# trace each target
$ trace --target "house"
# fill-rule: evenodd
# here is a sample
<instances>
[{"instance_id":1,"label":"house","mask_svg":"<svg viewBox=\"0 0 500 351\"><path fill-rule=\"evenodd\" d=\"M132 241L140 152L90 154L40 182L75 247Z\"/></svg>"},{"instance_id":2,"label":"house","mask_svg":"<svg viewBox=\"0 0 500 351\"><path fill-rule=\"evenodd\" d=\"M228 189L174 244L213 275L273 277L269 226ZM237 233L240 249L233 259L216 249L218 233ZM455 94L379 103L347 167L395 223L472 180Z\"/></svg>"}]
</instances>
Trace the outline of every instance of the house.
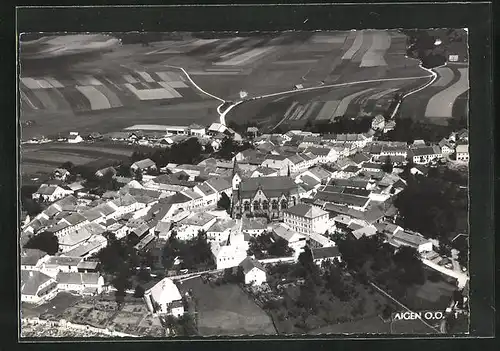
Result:
<instances>
[{"instance_id":1,"label":"house","mask_svg":"<svg viewBox=\"0 0 500 351\"><path fill-rule=\"evenodd\" d=\"M202 126L197 124L192 124L188 126L189 132L190 135L199 136L204 136L206 133L205 127Z\"/></svg>"},{"instance_id":2,"label":"house","mask_svg":"<svg viewBox=\"0 0 500 351\"><path fill-rule=\"evenodd\" d=\"M256 127L248 127L247 130L247 134L248 138L252 139L258 136L259 134L259 129Z\"/></svg>"},{"instance_id":3,"label":"house","mask_svg":"<svg viewBox=\"0 0 500 351\"><path fill-rule=\"evenodd\" d=\"M193 188L194 192L198 194L202 197L203 203L203 207L214 207L217 205L218 199L218 195L216 191L206 183L201 183L203 184L199 184Z\"/></svg>"},{"instance_id":4,"label":"house","mask_svg":"<svg viewBox=\"0 0 500 351\"><path fill-rule=\"evenodd\" d=\"M384 127L383 132L386 133L394 129L396 125L396 122L393 120L391 120L387 122Z\"/></svg>"},{"instance_id":5,"label":"house","mask_svg":"<svg viewBox=\"0 0 500 351\"><path fill-rule=\"evenodd\" d=\"M100 264L98 261L86 261L82 260L77 266L77 271L81 273L98 273L98 271Z\"/></svg>"},{"instance_id":6,"label":"house","mask_svg":"<svg viewBox=\"0 0 500 351\"><path fill-rule=\"evenodd\" d=\"M405 246L413 247L420 253L429 252L433 250L433 245L431 240L424 238L421 234L408 231L404 230L396 230L393 235L388 234L388 242L392 245L396 247Z\"/></svg>"},{"instance_id":7,"label":"house","mask_svg":"<svg viewBox=\"0 0 500 351\"><path fill-rule=\"evenodd\" d=\"M32 194L32 198L35 200L50 202L53 202L64 197L72 194L73 192L72 190L63 188L62 186L54 185L42 184L35 193Z\"/></svg>"},{"instance_id":8,"label":"house","mask_svg":"<svg viewBox=\"0 0 500 351\"><path fill-rule=\"evenodd\" d=\"M327 212L318 207L304 204L298 204L283 211L283 215L284 223L288 225L292 229L303 234L320 233L324 233L328 228L329 216Z\"/></svg>"},{"instance_id":9,"label":"house","mask_svg":"<svg viewBox=\"0 0 500 351\"><path fill-rule=\"evenodd\" d=\"M21 253L20 262L21 266L21 270L40 270L41 265L50 257L43 251L38 249L24 249Z\"/></svg>"},{"instance_id":10,"label":"house","mask_svg":"<svg viewBox=\"0 0 500 351\"><path fill-rule=\"evenodd\" d=\"M215 123L215 122L211 124L207 131L207 134L213 136L217 135L217 134L226 132L227 128L226 126L221 124L222 123Z\"/></svg>"},{"instance_id":11,"label":"house","mask_svg":"<svg viewBox=\"0 0 500 351\"><path fill-rule=\"evenodd\" d=\"M67 170L63 168L58 168L54 170L53 175L54 179L64 181L66 181L70 174L71 173Z\"/></svg>"},{"instance_id":12,"label":"house","mask_svg":"<svg viewBox=\"0 0 500 351\"><path fill-rule=\"evenodd\" d=\"M59 272L67 272L65 273L74 272L78 272L77 268L78 264L84 260L80 257L55 256L51 256L46 259L46 261L41 265L40 270L41 272L48 275L53 278L56 278Z\"/></svg>"},{"instance_id":13,"label":"house","mask_svg":"<svg viewBox=\"0 0 500 351\"><path fill-rule=\"evenodd\" d=\"M156 226L154 230L155 235L160 239L167 240L170 238L172 226L172 222L168 221L159 221Z\"/></svg>"},{"instance_id":14,"label":"house","mask_svg":"<svg viewBox=\"0 0 500 351\"><path fill-rule=\"evenodd\" d=\"M272 226L272 232L275 238L280 238L286 241L289 247L297 253L301 252L302 249L306 246L307 242L307 236L299 233L293 230L286 225L279 225Z\"/></svg>"},{"instance_id":15,"label":"house","mask_svg":"<svg viewBox=\"0 0 500 351\"><path fill-rule=\"evenodd\" d=\"M68 137L67 139L68 143L78 143L83 142L83 138L80 136L78 132L70 132Z\"/></svg>"},{"instance_id":16,"label":"house","mask_svg":"<svg viewBox=\"0 0 500 351\"><path fill-rule=\"evenodd\" d=\"M338 189L331 189L334 187L325 187L326 190L318 191L314 197L314 201L320 203L329 203L337 205L346 206L353 209L364 211L367 207L370 201L368 194L365 196L360 196L355 194L344 192L345 189L341 191Z\"/></svg>"},{"instance_id":17,"label":"house","mask_svg":"<svg viewBox=\"0 0 500 351\"><path fill-rule=\"evenodd\" d=\"M374 130L383 130L385 126L385 118L381 115L377 115L372 121L371 128Z\"/></svg>"},{"instance_id":18,"label":"house","mask_svg":"<svg viewBox=\"0 0 500 351\"><path fill-rule=\"evenodd\" d=\"M372 172L381 172L382 170L382 164L369 162L364 162L361 167L363 171Z\"/></svg>"},{"instance_id":19,"label":"house","mask_svg":"<svg viewBox=\"0 0 500 351\"><path fill-rule=\"evenodd\" d=\"M325 236L319 233L312 232L312 233L308 235L307 245L311 248L317 248L335 246L335 242L334 242Z\"/></svg>"},{"instance_id":20,"label":"house","mask_svg":"<svg viewBox=\"0 0 500 351\"><path fill-rule=\"evenodd\" d=\"M214 241L221 244L226 243L229 238L232 231L236 231L240 227L236 221L230 219L226 220L218 219L206 232L207 236L207 240L210 242Z\"/></svg>"},{"instance_id":21,"label":"house","mask_svg":"<svg viewBox=\"0 0 500 351\"><path fill-rule=\"evenodd\" d=\"M216 242L211 242L211 251L215 261L217 270L222 269L237 267L247 256L247 251L244 247L240 246L232 245L222 245Z\"/></svg>"},{"instance_id":22,"label":"house","mask_svg":"<svg viewBox=\"0 0 500 351\"><path fill-rule=\"evenodd\" d=\"M268 225L267 223L267 219L265 218L242 218L242 222L241 231L245 234L247 234L254 237L259 235L266 231Z\"/></svg>"},{"instance_id":23,"label":"house","mask_svg":"<svg viewBox=\"0 0 500 351\"><path fill-rule=\"evenodd\" d=\"M355 239L359 239L364 236L369 237L377 234L378 233L377 229L374 225L370 225L364 226L357 223L351 223L349 227L350 230L351 228L351 233L352 235Z\"/></svg>"},{"instance_id":24,"label":"house","mask_svg":"<svg viewBox=\"0 0 500 351\"><path fill-rule=\"evenodd\" d=\"M184 308L182 302L182 297L179 290L172 280L168 278L164 278L153 286L145 291L144 296L144 300L149 311L154 315L171 315L175 317L181 317L184 313Z\"/></svg>"},{"instance_id":25,"label":"house","mask_svg":"<svg viewBox=\"0 0 500 351\"><path fill-rule=\"evenodd\" d=\"M102 292L104 284L104 278L98 273L91 273L69 272L60 272L57 276L57 286L59 290L78 293L82 295L94 295L99 294Z\"/></svg>"},{"instance_id":26,"label":"house","mask_svg":"<svg viewBox=\"0 0 500 351\"><path fill-rule=\"evenodd\" d=\"M254 172L252 173L250 177L258 177L275 176L279 176L280 171L277 169L272 168L268 167L264 167L258 166L260 167L256 168Z\"/></svg>"},{"instance_id":27,"label":"house","mask_svg":"<svg viewBox=\"0 0 500 351\"><path fill-rule=\"evenodd\" d=\"M217 194L217 201L219 200L222 195L222 193L224 193L230 198L231 198L232 192L232 184L229 180L222 177L211 177L205 181L205 185L206 184L214 190Z\"/></svg>"},{"instance_id":28,"label":"house","mask_svg":"<svg viewBox=\"0 0 500 351\"><path fill-rule=\"evenodd\" d=\"M242 267L244 275L244 280L246 285L250 285L259 286L267 282L267 277L265 269L260 262L250 257L247 257L241 262L239 266Z\"/></svg>"},{"instance_id":29,"label":"house","mask_svg":"<svg viewBox=\"0 0 500 351\"><path fill-rule=\"evenodd\" d=\"M412 153L413 163L418 164L427 164L434 160L436 160L442 157L441 152L441 151L437 145L432 145L434 146L424 146L412 149Z\"/></svg>"},{"instance_id":30,"label":"house","mask_svg":"<svg viewBox=\"0 0 500 351\"><path fill-rule=\"evenodd\" d=\"M281 155L274 155L270 154L272 155L267 155L265 160L262 162L261 167L268 167L273 169L277 171L279 175L283 176L287 174L288 170L293 166L293 164L290 160L290 159L285 156Z\"/></svg>"},{"instance_id":31,"label":"house","mask_svg":"<svg viewBox=\"0 0 500 351\"><path fill-rule=\"evenodd\" d=\"M69 257L78 257L87 258L101 250L103 248L107 246L107 240L104 236L100 235L95 235L88 240L81 243L75 247L73 249L62 254Z\"/></svg>"},{"instance_id":32,"label":"house","mask_svg":"<svg viewBox=\"0 0 500 351\"><path fill-rule=\"evenodd\" d=\"M115 176L117 172L115 168L110 166L111 167L107 167L97 170L95 174L96 177L101 178L105 176L106 175L111 174L112 178L113 177Z\"/></svg>"},{"instance_id":33,"label":"house","mask_svg":"<svg viewBox=\"0 0 500 351\"><path fill-rule=\"evenodd\" d=\"M406 144L407 143L393 143L391 144L385 144L381 145L381 147L380 152L377 157L388 156L402 156L406 159L408 152L408 148Z\"/></svg>"},{"instance_id":34,"label":"house","mask_svg":"<svg viewBox=\"0 0 500 351\"><path fill-rule=\"evenodd\" d=\"M307 148L304 152L306 153L310 153L317 157L317 162L321 163L325 163L334 162L339 158L339 151L334 148L320 147L312 146Z\"/></svg>"},{"instance_id":35,"label":"house","mask_svg":"<svg viewBox=\"0 0 500 351\"><path fill-rule=\"evenodd\" d=\"M156 165L151 159L147 158L133 163L130 168L131 171L135 173L138 171L144 172L153 171L157 171L157 167Z\"/></svg>"},{"instance_id":36,"label":"house","mask_svg":"<svg viewBox=\"0 0 500 351\"><path fill-rule=\"evenodd\" d=\"M301 179L307 176L315 180L316 180L316 184L324 182L327 182L330 178L332 174L332 173L323 168L319 166L316 166L305 171L296 177L296 180Z\"/></svg>"},{"instance_id":37,"label":"house","mask_svg":"<svg viewBox=\"0 0 500 351\"><path fill-rule=\"evenodd\" d=\"M315 248L311 249L312 258L314 263L320 266L323 262L327 261L332 262L336 262L340 263L341 261L341 256L339 250L337 246L331 246L329 247Z\"/></svg>"},{"instance_id":38,"label":"house","mask_svg":"<svg viewBox=\"0 0 500 351\"><path fill-rule=\"evenodd\" d=\"M74 249L78 246L91 238L96 235L100 235L105 232L105 228L95 223L90 223L86 225L74 230L69 233L65 235L60 236L59 241L59 251L65 253Z\"/></svg>"},{"instance_id":39,"label":"house","mask_svg":"<svg viewBox=\"0 0 500 351\"><path fill-rule=\"evenodd\" d=\"M277 218L281 216L283 210L298 203L299 194L297 185L290 177L268 177L250 178L242 179L237 191L233 191L233 216L237 215L242 215L245 213L262 213L266 214L271 218Z\"/></svg>"},{"instance_id":40,"label":"house","mask_svg":"<svg viewBox=\"0 0 500 351\"><path fill-rule=\"evenodd\" d=\"M456 160L460 162L469 162L469 157L468 144L461 144L456 146Z\"/></svg>"},{"instance_id":41,"label":"house","mask_svg":"<svg viewBox=\"0 0 500 351\"><path fill-rule=\"evenodd\" d=\"M428 174L429 170L429 168L425 166L421 165L415 165L410 169L410 173L414 175L421 175L425 176Z\"/></svg>"},{"instance_id":42,"label":"house","mask_svg":"<svg viewBox=\"0 0 500 351\"><path fill-rule=\"evenodd\" d=\"M360 167L353 165L348 165L348 166L342 169L337 171L332 174L332 177L336 179L348 179L353 177L361 173L362 169Z\"/></svg>"},{"instance_id":43,"label":"house","mask_svg":"<svg viewBox=\"0 0 500 351\"><path fill-rule=\"evenodd\" d=\"M189 240L196 237L199 231L206 231L217 221L217 217L205 212L199 212L192 215L184 219L179 222L176 229L177 233L177 238L180 240Z\"/></svg>"},{"instance_id":44,"label":"house","mask_svg":"<svg viewBox=\"0 0 500 351\"><path fill-rule=\"evenodd\" d=\"M20 290L21 296L21 301L27 303L38 304L49 301L57 295L57 283L55 279L41 272L33 270L21 270L20 273L21 286Z\"/></svg>"},{"instance_id":45,"label":"house","mask_svg":"<svg viewBox=\"0 0 500 351\"><path fill-rule=\"evenodd\" d=\"M449 155L453 153L454 153L454 148L451 142L450 142L444 138L438 143L438 145L441 149L441 152L443 156Z\"/></svg>"}]
</instances>

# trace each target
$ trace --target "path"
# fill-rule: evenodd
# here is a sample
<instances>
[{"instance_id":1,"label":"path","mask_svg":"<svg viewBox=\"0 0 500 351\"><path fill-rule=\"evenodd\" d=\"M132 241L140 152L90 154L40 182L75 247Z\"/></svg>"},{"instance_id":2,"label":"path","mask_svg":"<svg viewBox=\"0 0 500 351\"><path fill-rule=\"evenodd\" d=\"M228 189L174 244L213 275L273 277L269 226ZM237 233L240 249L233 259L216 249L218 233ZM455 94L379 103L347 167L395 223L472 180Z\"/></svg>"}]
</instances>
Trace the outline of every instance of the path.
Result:
<instances>
[{"instance_id":1,"label":"path","mask_svg":"<svg viewBox=\"0 0 500 351\"><path fill-rule=\"evenodd\" d=\"M448 269L437 264L429 260L421 258L422 262L429 267L442 273L446 275L454 278L458 280L458 288L460 289L464 288L465 285L469 278L466 274L459 272L457 272L451 269Z\"/></svg>"}]
</instances>

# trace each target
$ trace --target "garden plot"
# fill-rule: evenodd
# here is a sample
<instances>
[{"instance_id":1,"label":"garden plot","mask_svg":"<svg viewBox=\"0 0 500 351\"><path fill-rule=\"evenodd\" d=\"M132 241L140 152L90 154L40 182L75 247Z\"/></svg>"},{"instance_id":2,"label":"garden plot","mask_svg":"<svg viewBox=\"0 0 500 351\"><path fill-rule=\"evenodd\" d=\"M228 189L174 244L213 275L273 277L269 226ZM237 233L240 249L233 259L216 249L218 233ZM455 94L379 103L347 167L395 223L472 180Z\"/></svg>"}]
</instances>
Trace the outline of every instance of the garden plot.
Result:
<instances>
[{"instance_id":1,"label":"garden plot","mask_svg":"<svg viewBox=\"0 0 500 351\"><path fill-rule=\"evenodd\" d=\"M434 71L438 74L438 78L432 85L432 86L439 87L444 87L451 83L454 78L454 73L452 69L448 67L444 66L445 67L439 67L434 69Z\"/></svg>"},{"instance_id":2,"label":"garden plot","mask_svg":"<svg viewBox=\"0 0 500 351\"><path fill-rule=\"evenodd\" d=\"M468 68L460 68L458 70L460 74L459 80L450 86L433 96L429 101L426 108L425 115L427 117L436 117L451 118L454 104L456 99L462 94L466 92L469 88L468 73Z\"/></svg>"},{"instance_id":3,"label":"garden plot","mask_svg":"<svg viewBox=\"0 0 500 351\"><path fill-rule=\"evenodd\" d=\"M346 113L347 109L353 100L362 95L373 90L375 88L369 88L352 94L342 99L335 111L332 117L332 119L334 119L338 117L342 117Z\"/></svg>"},{"instance_id":4,"label":"garden plot","mask_svg":"<svg viewBox=\"0 0 500 351\"><path fill-rule=\"evenodd\" d=\"M92 86L77 86L76 89L82 93L90 102L91 110L97 110L108 109L112 107L106 96L102 94L99 90Z\"/></svg>"},{"instance_id":5,"label":"garden plot","mask_svg":"<svg viewBox=\"0 0 500 351\"><path fill-rule=\"evenodd\" d=\"M367 52L363 56L359 67L365 67L388 66L384 58L386 51L390 48L391 44L391 38L386 31L376 31L371 33L372 42L370 47Z\"/></svg>"}]
</instances>

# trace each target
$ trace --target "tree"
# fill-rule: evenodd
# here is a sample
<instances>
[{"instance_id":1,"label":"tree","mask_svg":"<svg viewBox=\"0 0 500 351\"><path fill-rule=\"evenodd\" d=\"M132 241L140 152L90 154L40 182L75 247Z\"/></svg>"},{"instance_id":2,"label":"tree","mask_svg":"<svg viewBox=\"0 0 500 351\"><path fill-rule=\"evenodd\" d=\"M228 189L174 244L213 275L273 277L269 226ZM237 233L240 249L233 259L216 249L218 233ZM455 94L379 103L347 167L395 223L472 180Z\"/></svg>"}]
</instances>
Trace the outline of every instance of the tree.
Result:
<instances>
[{"instance_id":1,"label":"tree","mask_svg":"<svg viewBox=\"0 0 500 351\"><path fill-rule=\"evenodd\" d=\"M391 161L390 157L387 157L385 162L382 166L382 171L383 171L387 173L392 173L393 169L393 165Z\"/></svg>"},{"instance_id":2,"label":"tree","mask_svg":"<svg viewBox=\"0 0 500 351\"><path fill-rule=\"evenodd\" d=\"M231 202L230 198L225 194L227 193L222 193L221 197L217 203L217 207L221 209L225 209L228 214L230 211L231 206Z\"/></svg>"},{"instance_id":3,"label":"tree","mask_svg":"<svg viewBox=\"0 0 500 351\"><path fill-rule=\"evenodd\" d=\"M44 231L34 236L25 244L24 248L34 249L38 249L45 252L49 255L55 255L59 250L59 244L57 236L50 232Z\"/></svg>"},{"instance_id":4,"label":"tree","mask_svg":"<svg viewBox=\"0 0 500 351\"><path fill-rule=\"evenodd\" d=\"M136 181L141 182L143 179L143 174L141 170L139 169L138 169L135 171L134 178Z\"/></svg>"},{"instance_id":5,"label":"tree","mask_svg":"<svg viewBox=\"0 0 500 351\"><path fill-rule=\"evenodd\" d=\"M137 285L135 289L133 297L134 296L136 298L140 298L144 297L145 290L141 285Z\"/></svg>"},{"instance_id":6,"label":"tree","mask_svg":"<svg viewBox=\"0 0 500 351\"><path fill-rule=\"evenodd\" d=\"M74 167L74 164L72 162L68 161L62 164L60 168L65 169L71 173Z\"/></svg>"},{"instance_id":7,"label":"tree","mask_svg":"<svg viewBox=\"0 0 500 351\"><path fill-rule=\"evenodd\" d=\"M391 317L393 312L394 312L394 308L392 306L388 305L386 305L382 311L382 318L386 320L390 318Z\"/></svg>"},{"instance_id":8,"label":"tree","mask_svg":"<svg viewBox=\"0 0 500 351\"><path fill-rule=\"evenodd\" d=\"M407 285L422 284L425 282L425 277L422 263L419 257L418 252L414 248L405 246L400 248L394 256L394 261L402 271L400 277L400 281L403 285Z\"/></svg>"}]
</instances>

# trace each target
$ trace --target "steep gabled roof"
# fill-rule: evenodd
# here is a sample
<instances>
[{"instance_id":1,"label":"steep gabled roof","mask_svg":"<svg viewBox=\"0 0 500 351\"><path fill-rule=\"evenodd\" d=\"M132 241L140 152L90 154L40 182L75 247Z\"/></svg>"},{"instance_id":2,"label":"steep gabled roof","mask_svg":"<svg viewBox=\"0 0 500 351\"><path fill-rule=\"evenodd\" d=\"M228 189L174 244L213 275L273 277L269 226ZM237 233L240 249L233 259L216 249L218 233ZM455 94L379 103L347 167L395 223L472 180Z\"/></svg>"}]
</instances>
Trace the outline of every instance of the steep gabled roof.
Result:
<instances>
[{"instance_id":1,"label":"steep gabled roof","mask_svg":"<svg viewBox=\"0 0 500 351\"><path fill-rule=\"evenodd\" d=\"M284 211L287 213L298 216L302 217L311 218L316 218L327 214L327 212L315 206L302 204L296 204L298 205L293 206L286 210Z\"/></svg>"},{"instance_id":2,"label":"steep gabled roof","mask_svg":"<svg viewBox=\"0 0 500 351\"><path fill-rule=\"evenodd\" d=\"M266 272L265 268L264 268L260 262L256 260L251 258L252 257L246 257L240 264L240 265L243 269L244 274L246 274L252 270L252 269L256 268L264 272Z\"/></svg>"}]
</instances>

